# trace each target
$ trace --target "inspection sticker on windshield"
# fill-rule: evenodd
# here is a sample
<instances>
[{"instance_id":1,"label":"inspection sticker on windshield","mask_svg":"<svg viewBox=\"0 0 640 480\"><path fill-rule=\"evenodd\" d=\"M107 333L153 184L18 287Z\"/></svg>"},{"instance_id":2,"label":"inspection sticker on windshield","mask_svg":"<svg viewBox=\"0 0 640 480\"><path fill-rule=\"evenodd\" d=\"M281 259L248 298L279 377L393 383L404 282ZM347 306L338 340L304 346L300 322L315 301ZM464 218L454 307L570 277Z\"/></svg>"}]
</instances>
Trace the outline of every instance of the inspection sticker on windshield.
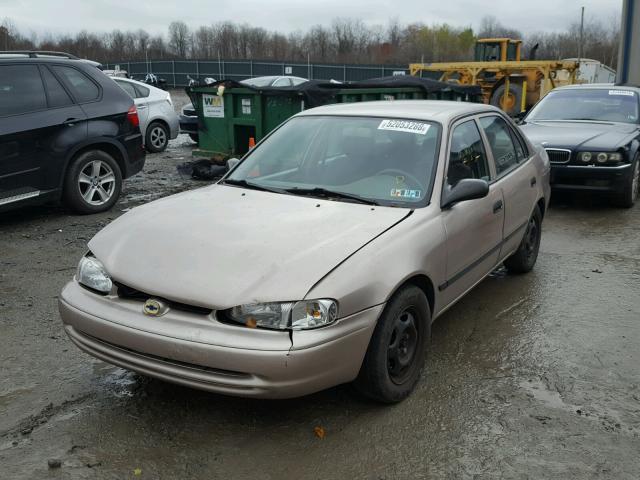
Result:
<instances>
[{"instance_id":1,"label":"inspection sticker on windshield","mask_svg":"<svg viewBox=\"0 0 640 480\"><path fill-rule=\"evenodd\" d=\"M386 120L382 120L378 127L379 130L386 130L397 131L420 134L425 135L429 129L430 125L426 123L414 121L384 119Z\"/></svg>"},{"instance_id":2,"label":"inspection sticker on windshield","mask_svg":"<svg viewBox=\"0 0 640 480\"><path fill-rule=\"evenodd\" d=\"M421 198L421 190L399 189L392 189L390 193L391 198L392 197L409 198Z\"/></svg>"},{"instance_id":3,"label":"inspection sticker on windshield","mask_svg":"<svg viewBox=\"0 0 640 480\"><path fill-rule=\"evenodd\" d=\"M633 96L635 95L634 92L625 90L609 90L608 93L610 95L618 95L629 96Z\"/></svg>"}]
</instances>

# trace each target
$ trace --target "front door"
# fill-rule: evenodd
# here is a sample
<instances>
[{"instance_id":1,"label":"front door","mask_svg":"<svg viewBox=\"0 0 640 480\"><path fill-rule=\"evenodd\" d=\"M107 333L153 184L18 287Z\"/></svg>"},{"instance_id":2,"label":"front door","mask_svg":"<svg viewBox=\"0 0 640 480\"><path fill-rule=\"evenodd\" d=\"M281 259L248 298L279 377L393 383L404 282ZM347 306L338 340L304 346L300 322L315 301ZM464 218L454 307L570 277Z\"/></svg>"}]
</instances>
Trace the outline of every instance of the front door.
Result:
<instances>
[{"instance_id":1,"label":"front door","mask_svg":"<svg viewBox=\"0 0 640 480\"><path fill-rule=\"evenodd\" d=\"M443 297L443 306L450 304L472 287L496 266L499 257L504 219L504 202L501 188L491 183L489 193L485 198L460 202L443 211L442 215L446 236L447 254L446 281L438 287ZM476 121L472 119L454 125L451 135L445 189L453 188L461 180L465 178L483 179L490 182L492 177L484 145Z\"/></svg>"}]
</instances>

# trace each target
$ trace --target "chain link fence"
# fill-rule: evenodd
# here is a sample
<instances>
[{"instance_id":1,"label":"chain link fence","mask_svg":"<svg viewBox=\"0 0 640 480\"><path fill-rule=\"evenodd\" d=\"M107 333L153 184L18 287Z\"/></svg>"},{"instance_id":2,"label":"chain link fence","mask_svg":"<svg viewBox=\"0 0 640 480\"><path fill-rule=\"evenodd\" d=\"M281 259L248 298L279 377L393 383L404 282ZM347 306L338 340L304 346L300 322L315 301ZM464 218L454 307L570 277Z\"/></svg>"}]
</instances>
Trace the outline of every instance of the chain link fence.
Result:
<instances>
[{"instance_id":1,"label":"chain link fence","mask_svg":"<svg viewBox=\"0 0 640 480\"><path fill-rule=\"evenodd\" d=\"M105 69L114 69L119 68L127 71L129 75L135 78L143 77L148 72L166 80L168 86L179 87L188 85L188 76L195 78L213 77L215 79L230 79L238 81L253 77L277 75L289 75L318 80L357 81L386 76L408 74L407 65L365 65L307 64L278 62L214 60L201 61L197 60L171 60L167 61L142 61L113 63L105 64Z\"/></svg>"}]
</instances>

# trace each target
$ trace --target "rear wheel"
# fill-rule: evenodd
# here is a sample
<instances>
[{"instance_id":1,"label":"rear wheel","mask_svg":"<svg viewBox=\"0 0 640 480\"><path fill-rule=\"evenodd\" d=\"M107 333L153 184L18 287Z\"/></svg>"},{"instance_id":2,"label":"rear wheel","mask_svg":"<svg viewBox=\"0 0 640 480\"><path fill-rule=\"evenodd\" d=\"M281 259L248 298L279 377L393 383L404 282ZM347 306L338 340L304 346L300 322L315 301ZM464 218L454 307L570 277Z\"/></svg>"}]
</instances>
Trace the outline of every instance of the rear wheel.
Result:
<instances>
[{"instance_id":1,"label":"rear wheel","mask_svg":"<svg viewBox=\"0 0 640 480\"><path fill-rule=\"evenodd\" d=\"M145 141L145 145L148 151L152 153L156 153L164 151L167 147L169 139L169 130L163 123L157 122L152 122L147 129Z\"/></svg>"},{"instance_id":2,"label":"rear wheel","mask_svg":"<svg viewBox=\"0 0 640 480\"><path fill-rule=\"evenodd\" d=\"M64 185L63 197L66 204L78 213L85 214L97 213L110 209L116 202L120 194L122 186L122 177L120 169L116 161L106 152L98 150L92 150L83 153L74 160L68 170Z\"/></svg>"},{"instance_id":3,"label":"rear wheel","mask_svg":"<svg viewBox=\"0 0 640 480\"><path fill-rule=\"evenodd\" d=\"M511 115L520 112L520 110L523 92L521 86L514 83L510 83L508 92L505 97L506 84L503 84L496 89L492 95L490 101L491 104L500 108L506 113Z\"/></svg>"},{"instance_id":4,"label":"rear wheel","mask_svg":"<svg viewBox=\"0 0 640 480\"><path fill-rule=\"evenodd\" d=\"M615 205L624 208L629 208L634 205L640 193L640 155L637 155L631 166L631 174L626 183L623 190L614 200Z\"/></svg>"},{"instance_id":5,"label":"rear wheel","mask_svg":"<svg viewBox=\"0 0 640 480\"><path fill-rule=\"evenodd\" d=\"M532 270L536 262L539 250L542 230L541 228L542 220L540 209L536 206L532 215L527 224L524 236L517 251L504 261L504 265L511 273L526 273Z\"/></svg>"},{"instance_id":6,"label":"rear wheel","mask_svg":"<svg viewBox=\"0 0 640 480\"><path fill-rule=\"evenodd\" d=\"M430 333L431 316L429 304L423 291L414 286L407 286L398 291L387 304L377 324L373 334L359 374L354 385L359 392L371 399L385 403L393 403L401 401L412 392L420 377L426 354L425 349Z\"/></svg>"}]
</instances>

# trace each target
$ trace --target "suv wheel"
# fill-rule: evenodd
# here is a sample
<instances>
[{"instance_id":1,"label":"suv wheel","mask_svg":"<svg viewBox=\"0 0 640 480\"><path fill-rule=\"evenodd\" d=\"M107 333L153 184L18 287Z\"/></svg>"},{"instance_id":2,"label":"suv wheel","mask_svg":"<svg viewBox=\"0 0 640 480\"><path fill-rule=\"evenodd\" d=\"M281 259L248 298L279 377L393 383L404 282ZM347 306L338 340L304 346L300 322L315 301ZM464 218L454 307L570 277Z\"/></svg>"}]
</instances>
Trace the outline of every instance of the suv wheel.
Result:
<instances>
[{"instance_id":1,"label":"suv wheel","mask_svg":"<svg viewBox=\"0 0 640 480\"><path fill-rule=\"evenodd\" d=\"M122 177L120 169L116 161L106 152L98 150L92 150L83 153L74 160L69 169L64 184L64 199L66 204L78 213L87 214L102 212L109 209L115 204L120 194L122 186Z\"/></svg>"},{"instance_id":2,"label":"suv wheel","mask_svg":"<svg viewBox=\"0 0 640 480\"><path fill-rule=\"evenodd\" d=\"M541 238L542 215L538 206L536 206L532 215L527 224L523 238L516 252L504 261L504 265L510 273L526 273L532 270L537 260Z\"/></svg>"},{"instance_id":3,"label":"suv wheel","mask_svg":"<svg viewBox=\"0 0 640 480\"><path fill-rule=\"evenodd\" d=\"M430 334L431 317L429 304L423 291L414 286L407 286L396 293L387 304L379 319L373 334L359 374L354 385L359 392L371 399L385 403L393 403L401 401L412 392L419 379L424 364L426 344Z\"/></svg>"},{"instance_id":4,"label":"suv wheel","mask_svg":"<svg viewBox=\"0 0 640 480\"><path fill-rule=\"evenodd\" d=\"M634 205L640 193L640 155L636 155L636 157L631 165L631 174L626 183L623 190L614 200L615 205L624 208L629 208Z\"/></svg>"},{"instance_id":5,"label":"suv wheel","mask_svg":"<svg viewBox=\"0 0 640 480\"><path fill-rule=\"evenodd\" d=\"M147 129L145 139L145 145L148 151L152 153L156 153L164 151L167 147L169 138L169 130L163 123L157 122L152 122Z\"/></svg>"}]
</instances>

